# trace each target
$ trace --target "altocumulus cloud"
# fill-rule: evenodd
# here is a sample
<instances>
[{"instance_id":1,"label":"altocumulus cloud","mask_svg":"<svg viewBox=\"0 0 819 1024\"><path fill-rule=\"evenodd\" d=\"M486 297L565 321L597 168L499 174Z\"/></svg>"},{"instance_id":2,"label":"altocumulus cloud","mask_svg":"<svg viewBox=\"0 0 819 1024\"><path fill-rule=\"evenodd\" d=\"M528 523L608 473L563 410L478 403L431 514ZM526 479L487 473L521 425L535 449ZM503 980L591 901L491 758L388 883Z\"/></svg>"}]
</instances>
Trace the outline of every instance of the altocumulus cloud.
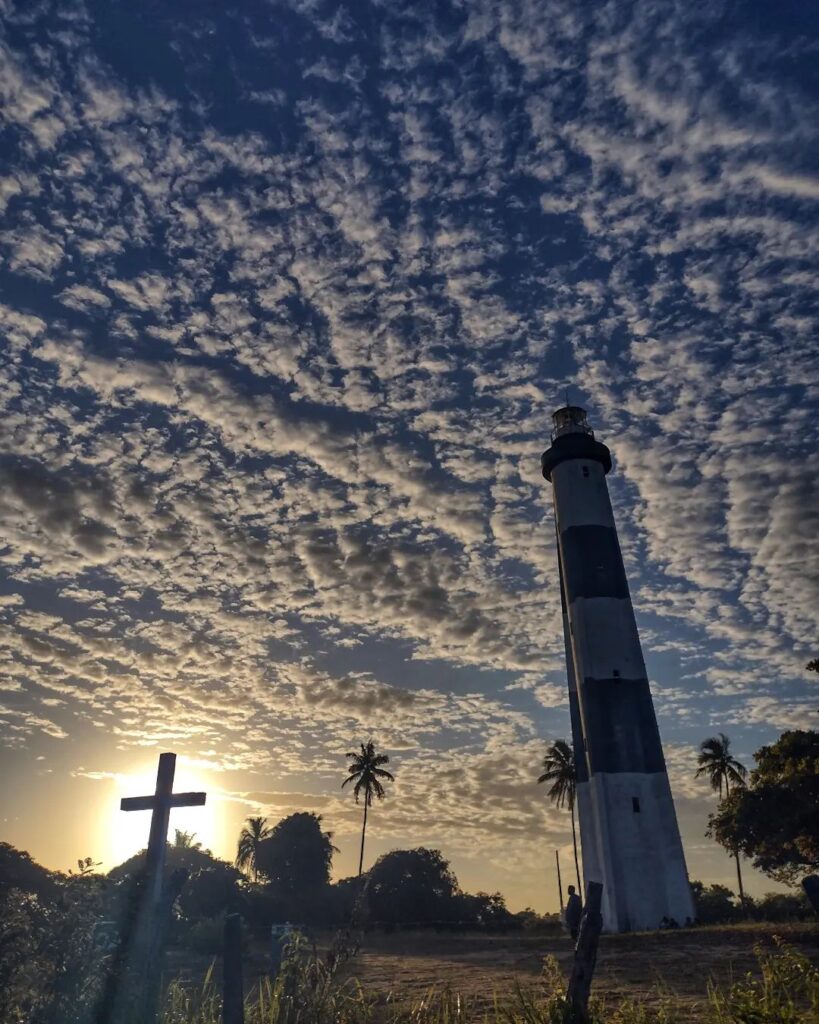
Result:
<instances>
[{"instance_id":1,"label":"altocumulus cloud","mask_svg":"<svg viewBox=\"0 0 819 1024\"><path fill-rule=\"evenodd\" d=\"M583 5L567 1L331 5L293 0L211 12L125 11L79 0L51 5L5 4L0 86L4 163L0 177L3 360L0 474L6 580L0 614L4 730L14 758L41 750L76 770L65 740L92 735L98 770L139 747L167 744L234 779L226 790L246 806L281 807L300 794L351 833L356 815L334 795L342 751L370 732L402 762L392 815L378 815L375 836L485 850L494 871L512 839L526 879L536 867L541 836L562 837L564 825L533 784L543 739L567 733L549 493L537 470L553 407L571 384L618 460L611 486L680 798L695 803L688 752L704 733L729 724L744 754L815 706L801 668L812 652L819 598L815 306L819 171L812 161L818 123L808 22L762 8L744 27L718 2L705 11L680 2ZM304 779L327 785L326 803Z\"/></svg>"}]
</instances>

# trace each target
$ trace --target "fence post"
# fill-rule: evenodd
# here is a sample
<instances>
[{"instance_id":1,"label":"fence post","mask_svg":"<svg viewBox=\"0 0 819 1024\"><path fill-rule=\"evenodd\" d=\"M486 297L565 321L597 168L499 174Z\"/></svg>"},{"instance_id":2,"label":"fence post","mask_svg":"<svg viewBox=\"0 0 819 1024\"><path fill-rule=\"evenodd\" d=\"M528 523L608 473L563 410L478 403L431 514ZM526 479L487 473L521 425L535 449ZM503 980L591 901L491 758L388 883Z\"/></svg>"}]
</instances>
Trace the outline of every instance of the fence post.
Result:
<instances>
[{"instance_id":1,"label":"fence post","mask_svg":"<svg viewBox=\"0 0 819 1024\"><path fill-rule=\"evenodd\" d=\"M241 919L238 914L230 914L225 918L223 956L223 1011L222 1016L223 1024L244 1024L244 1009L242 951L242 936Z\"/></svg>"},{"instance_id":2,"label":"fence post","mask_svg":"<svg viewBox=\"0 0 819 1024\"><path fill-rule=\"evenodd\" d=\"M816 915L819 916L819 875L810 875L803 878L802 883L805 893Z\"/></svg>"},{"instance_id":3,"label":"fence post","mask_svg":"<svg viewBox=\"0 0 819 1024\"><path fill-rule=\"evenodd\" d=\"M595 967L598 944L602 926L601 903L603 885L596 882L588 882L584 912L581 921L572 970L567 991L567 999L571 1007L573 1023L584 1024L588 1021L588 1005L592 980Z\"/></svg>"}]
</instances>

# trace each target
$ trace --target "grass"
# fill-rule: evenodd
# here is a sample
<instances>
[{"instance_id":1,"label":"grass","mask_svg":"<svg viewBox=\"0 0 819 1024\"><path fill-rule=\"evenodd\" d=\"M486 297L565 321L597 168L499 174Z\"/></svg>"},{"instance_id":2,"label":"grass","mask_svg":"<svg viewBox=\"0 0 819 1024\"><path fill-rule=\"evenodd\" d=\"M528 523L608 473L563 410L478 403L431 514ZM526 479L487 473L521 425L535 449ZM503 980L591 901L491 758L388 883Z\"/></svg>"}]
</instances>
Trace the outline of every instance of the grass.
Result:
<instances>
[{"instance_id":1,"label":"grass","mask_svg":"<svg viewBox=\"0 0 819 1024\"><path fill-rule=\"evenodd\" d=\"M535 985L516 984L510 993L495 995L490 1006L476 1004L457 991L432 989L421 996L406 1000L399 991L378 999L351 977L341 977L337 956L329 963L297 942L275 981L264 979L246 1000L245 1024L572 1024L572 1015L564 997L565 981L560 965L552 956L545 959L541 976ZM819 1024L819 971L804 954L780 940L774 950L755 948L758 970L727 985L711 984L698 1018L710 1024ZM690 1005L658 992L652 1001L626 999L613 1006L594 1001L589 1012L589 1024L683 1024L690 1019ZM211 969L196 992L176 982L169 987L162 1024L221 1024L221 998Z\"/></svg>"}]
</instances>

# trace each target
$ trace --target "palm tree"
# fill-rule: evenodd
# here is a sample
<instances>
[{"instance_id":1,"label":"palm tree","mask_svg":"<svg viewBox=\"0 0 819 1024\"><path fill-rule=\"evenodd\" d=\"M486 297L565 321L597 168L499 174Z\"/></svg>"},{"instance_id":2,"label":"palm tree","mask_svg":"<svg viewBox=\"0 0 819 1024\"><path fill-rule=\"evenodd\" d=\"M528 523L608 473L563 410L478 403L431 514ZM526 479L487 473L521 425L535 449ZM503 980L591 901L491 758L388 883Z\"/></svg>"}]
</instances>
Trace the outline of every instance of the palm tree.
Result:
<instances>
[{"instance_id":1,"label":"palm tree","mask_svg":"<svg viewBox=\"0 0 819 1024\"><path fill-rule=\"evenodd\" d=\"M381 800L384 796L385 791L380 779L393 782L394 776L379 766L389 763L388 755L376 753L372 739L365 744L360 744L360 753L348 752L345 756L352 759L347 769L349 774L342 784L342 788L351 782L355 782L353 790L356 803L358 803L360 794L364 792L364 811L358 875L362 873L368 807L372 805L374 796Z\"/></svg>"},{"instance_id":2,"label":"palm tree","mask_svg":"<svg viewBox=\"0 0 819 1024\"><path fill-rule=\"evenodd\" d=\"M247 825L242 828L239 838L235 863L238 869L252 872L254 881L258 881L257 858L260 844L271 835L272 829L267 826L267 819L260 816L247 818Z\"/></svg>"},{"instance_id":3,"label":"palm tree","mask_svg":"<svg viewBox=\"0 0 819 1024\"><path fill-rule=\"evenodd\" d=\"M726 799L730 794L731 788L743 788L746 783L747 769L730 752L730 739L721 732L718 736L708 738L701 742L696 777L706 776L714 792L718 792L721 800L724 788ZM745 907L745 899L741 871L739 851L735 848L734 855L736 862L740 904Z\"/></svg>"},{"instance_id":4,"label":"palm tree","mask_svg":"<svg viewBox=\"0 0 819 1024\"><path fill-rule=\"evenodd\" d=\"M584 893L580 876L574 807L576 799L576 772L573 749L570 743L563 740L556 740L548 749L542 763L543 772L538 779L538 783L548 782L552 783L547 794L557 807L561 808L567 804L571 813L572 832L575 867L579 893Z\"/></svg>"},{"instance_id":5,"label":"palm tree","mask_svg":"<svg viewBox=\"0 0 819 1024\"><path fill-rule=\"evenodd\" d=\"M202 846L201 841L196 840L195 833L184 831L186 830L175 829L174 841L173 845L175 849L192 850L200 850Z\"/></svg>"}]
</instances>

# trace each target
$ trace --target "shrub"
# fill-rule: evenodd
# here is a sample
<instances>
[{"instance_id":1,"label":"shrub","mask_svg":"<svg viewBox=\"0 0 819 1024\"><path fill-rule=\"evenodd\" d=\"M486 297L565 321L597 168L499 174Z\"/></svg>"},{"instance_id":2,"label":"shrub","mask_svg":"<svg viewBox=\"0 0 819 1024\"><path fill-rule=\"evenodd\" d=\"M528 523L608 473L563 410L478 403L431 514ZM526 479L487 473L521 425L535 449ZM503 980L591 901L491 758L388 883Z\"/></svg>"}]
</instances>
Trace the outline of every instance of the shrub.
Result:
<instances>
[{"instance_id":1,"label":"shrub","mask_svg":"<svg viewBox=\"0 0 819 1024\"><path fill-rule=\"evenodd\" d=\"M0 1019L6 1024L78 1024L88 1020L103 985L105 945L99 926L106 908L104 881L97 876L75 876L59 882L52 899L16 889L7 889L0 894Z\"/></svg>"},{"instance_id":2,"label":"shrub","mask_svg":"<svg viewBox=\"0 0 819 1024\"><path fill-rule=\"evenodd\" d=\"M770 952L757 947L755 951L761 970L761 977L757 978L750 974L724 991L712 985L709 994L711 1017L714 1024L815 1024L819 1010L819 968L813 966L807 958L780 941L778 951Z\"/></svg>"}]
</instances>

